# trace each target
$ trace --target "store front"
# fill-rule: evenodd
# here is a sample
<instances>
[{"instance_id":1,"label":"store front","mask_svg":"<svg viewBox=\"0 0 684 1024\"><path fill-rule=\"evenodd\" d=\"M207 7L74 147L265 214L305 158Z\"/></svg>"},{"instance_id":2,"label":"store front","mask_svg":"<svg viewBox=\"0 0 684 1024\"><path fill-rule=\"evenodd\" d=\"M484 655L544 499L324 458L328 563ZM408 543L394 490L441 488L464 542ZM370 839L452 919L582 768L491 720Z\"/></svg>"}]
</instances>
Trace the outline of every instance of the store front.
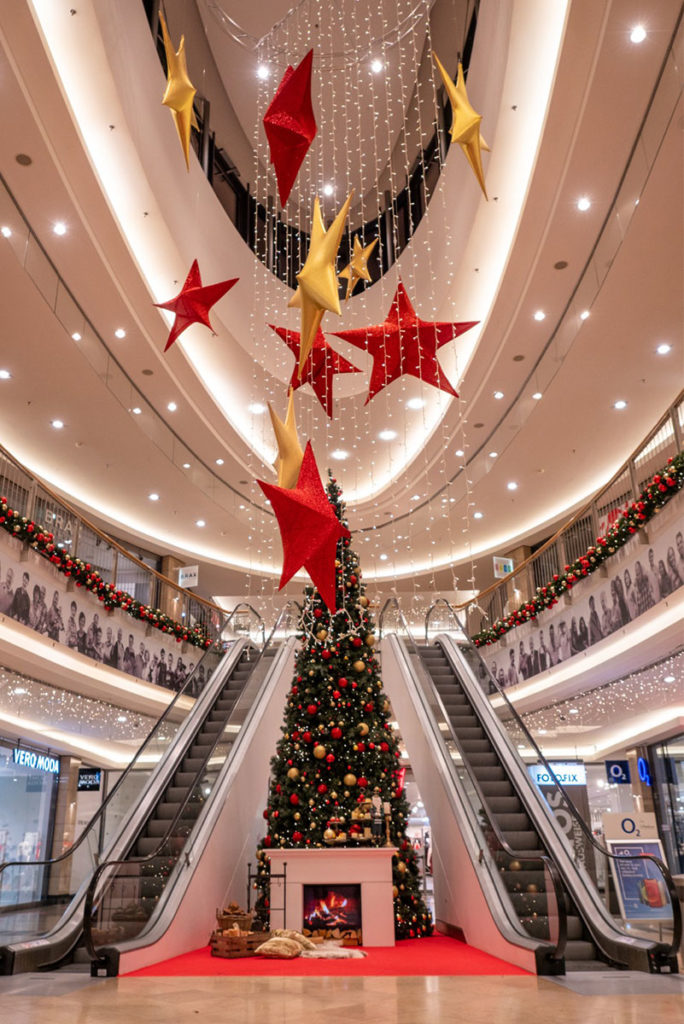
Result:
<instances>
[{"instance_id":1,"label":"store front","mask_svg":"<svg viewBox=\"0 0 684 1024\"><path fill-rule=\"evenodd\" d=\"M679 734L649 748L649 761L653 774L653 792L660 834L668 864L672 873L677 875L684 874L684 734Z\"/></svg>"},{"instance_id":2,"label":"store front","mask_svg":"<svg viewBox=\"0 0 684 1024\"><path fill-rule=\"evenodd\" d=\"M20 866L6 870L0 878L0 906L29 904L42 897L44 883L44 869L29 868L28 863L50 856L60 765L60 759L44 750L11 744L0 740L0 862L17 861L28 864L25 870Z\"/></svg>"}]
</instances>

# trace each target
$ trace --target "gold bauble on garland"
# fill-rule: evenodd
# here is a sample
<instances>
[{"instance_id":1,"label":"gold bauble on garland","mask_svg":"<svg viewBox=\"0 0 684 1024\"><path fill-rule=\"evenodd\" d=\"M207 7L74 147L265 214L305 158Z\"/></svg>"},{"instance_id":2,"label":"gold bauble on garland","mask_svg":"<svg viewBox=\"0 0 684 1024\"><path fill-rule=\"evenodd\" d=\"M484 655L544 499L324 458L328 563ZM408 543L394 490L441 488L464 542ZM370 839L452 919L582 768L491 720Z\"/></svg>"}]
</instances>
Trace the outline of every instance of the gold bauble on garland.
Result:
<instances>
[{"instance_id":1,"label":"gold bauble on garland","mask_svg":"<svg viewBox=\"0 0 684 1024\"><path fill-rule=\"evenodd\" d=\"M393 898L397 898L399 894L399 890L397 886L393 886L392 890L393 896Z\"/></svg>"},{"instance_id":2,"label":"gold bauble on garland","mask_svg":"<svg viewBox=\"0 0 684 1024\"><path fill-rule=\"evenodd\" d=\"M369 732L369 726L365 722L361 722L358 727L359 734L362 736L366 736Z\"/></svg>"},{"instance_id":3,"label":"gold bauble on garland","mask_svg":"<svg viewBox=\"0 0 684 1024\"><path fill-rule=\"evenodd\" d=\"M345 786L352 787L356 785L357 780L355 774L349 773L344 776L343 782L344 781Z\"/></svg>"},{"instance_id":4,"label":"gold bauble on garland","mask_svg":"<svg viewBox=\"0 0 684 1024\"><path fill-rule=\"evenodd\" d=\"M359 598L359 603L363 608L367 608L369 604L369 602L368 598L364 595Z\"/></svg>"},{"instance_id":5,"label":"gold bauble on garland","mask_svg":"<svg viewBox=\"0 0 684 1024\"><path fill-rule=\"evenodd\" d=\"M521 871L521 863L517 860L512 860L509 865L509 870L514 871Z\"/></svg>"},{"instance_id":6,"label":"gold bauble on garland","mask_svg":"<svg viewBox=\"0 0 684 1024\"><path fill-rule=\"evenodd\" d=\"M328 841L332 841L335 837L335 833L333 829L328 828L324 831L323 836L324 840Z\"/></svg>"},{"instance_id":7,"label":"gold bauble on garland","mask_svg":"<svg viewBox=\"0 0 684 1024\"><path fill-rule=\"evenodd\" d=\"M354 670L358 673L364 672L366 667L365 663L361 660L358 660L353 663Z\"/></svg>"},{"instance_id":8,"label":"gold bauble on garland","mask_svg":"<svg viewBox=\"0 0 684 1024\"><path fill-rule=\"evenodd\" d=\"M327 630L323 629L322 629L317 632L316 636L319 641L324 641L327 637Z\"/></svg>"},{"instance_id":9,"label":"gold bauble on garland","mask_svg":"<svg viewBox=\"0 0 684 1024\"><path fill-rule=\"evenodd\" d=\"M365 638L365 645L371 648L374 646L376 639L374 634L368 634Z\"/></svg>"},{"instance_id":10,"label":"gold bauble on garland","mask_svg":"<svg viewBox=\"0 0 684 1024\"><path fill-rule=\"evenodd\" d=\"M401 874L405 873L407 869L406 865L403 861L399 861L397 865L397 869Z\"/></svg>"},{"instance_id":11,"label":"gold bauble on garland","mask_svg":"<svg viewBox=\"0 0 684 1024\"><path fill-rule=\"evenodd\" d=\"M295 767L291 767L287 773L287 777L293 781L298 779L299 775L299 770Z\"/></svg>"},{"instance_id":12,"label":"gold bauble on garland","mask_svg":"<svg viewBox=\"0 0 684 1024\"><path fill-rule=\"evenodd\" d=\"M301 815L299 811L295 812L293 816L294 818L294 820L298 821L301 819Z\"/></svg>"},{"instance_id":13,"label":"gold bauble on garland","mask_svg":"<svg viewBox=\"0 0 684 1024\"><path fill-rule=\"evenodd\" d=\"M313 750L314 757L320 760L324 758L326 754L326 750L323 745L319 744L319 745L315 746Z\"/></svg>"}]
</instances>

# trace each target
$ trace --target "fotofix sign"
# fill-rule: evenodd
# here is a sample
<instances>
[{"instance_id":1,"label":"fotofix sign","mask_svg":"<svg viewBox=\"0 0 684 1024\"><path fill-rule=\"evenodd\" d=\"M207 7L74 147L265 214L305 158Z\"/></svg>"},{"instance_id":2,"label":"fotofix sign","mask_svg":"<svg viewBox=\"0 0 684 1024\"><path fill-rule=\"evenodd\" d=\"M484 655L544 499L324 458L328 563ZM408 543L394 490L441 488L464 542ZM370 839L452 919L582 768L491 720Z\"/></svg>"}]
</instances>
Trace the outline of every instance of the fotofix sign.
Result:
<instances>
[{"instance_id":1,"label":"fotofix sign","mask_svg":"<svg viewBox=\"0 0 684 1024\"><path fill-rule=\"evenodd\" d=\"M561 792L556 786L556 782L568 790L568 795L582 819L590 827L590 816L586 778L586 770L584 764L576 762L551 762L550 771L543 765L530 765L528 769L533 780L551 808L559 828L570 846L576 863L585 868L593 880L597 880L593 848L590 841L573 815L567 807Z\"/></svg>"}]
</instances>

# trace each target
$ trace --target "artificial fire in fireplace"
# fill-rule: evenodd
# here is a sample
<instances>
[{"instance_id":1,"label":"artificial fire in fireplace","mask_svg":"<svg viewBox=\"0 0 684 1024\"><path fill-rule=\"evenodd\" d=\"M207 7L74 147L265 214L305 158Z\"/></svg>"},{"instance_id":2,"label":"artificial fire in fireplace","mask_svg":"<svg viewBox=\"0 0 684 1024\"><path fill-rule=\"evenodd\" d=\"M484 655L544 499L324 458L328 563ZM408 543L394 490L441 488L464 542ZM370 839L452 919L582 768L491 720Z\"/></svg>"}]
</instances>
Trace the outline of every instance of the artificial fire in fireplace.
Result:
<instances>
[{"instance_id":1,"label":"artificial fire in fireplace","mask_svg":"<svg viewBox=\"0 0 684 1024\"><path fill-rule=\"evenodd\" d=\"M343 929L361 929L361 884L330 885L305 885L303 887L303 927L312 931Z\"/></svg>"}]
</instances>

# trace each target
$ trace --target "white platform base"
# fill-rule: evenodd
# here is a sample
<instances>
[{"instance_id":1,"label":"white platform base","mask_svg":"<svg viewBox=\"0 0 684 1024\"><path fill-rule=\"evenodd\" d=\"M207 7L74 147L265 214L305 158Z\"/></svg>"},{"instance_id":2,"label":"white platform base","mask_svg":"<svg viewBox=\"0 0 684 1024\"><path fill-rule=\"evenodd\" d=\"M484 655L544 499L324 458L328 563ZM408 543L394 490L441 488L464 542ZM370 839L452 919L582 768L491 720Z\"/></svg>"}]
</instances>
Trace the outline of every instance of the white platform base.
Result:
<instances>
[{"instance_id":1,"label":"white platform base","mask_svg":"<svg viewBox=\"0 0 684 1024\"><path fill-rule=\"evenodd\" d=\"M392 847L381 848L346 848L287 850L269 851L272 876L281 874L286 863L286 915L283 921L284 894L282 879L272 877L270 895L272 928L284 927L301 931L303 919L303 885L360 884L361 888L363 946L394 946L394 927L392 865L392 857L397 851Z\"/></svg>"}]
</instances>

